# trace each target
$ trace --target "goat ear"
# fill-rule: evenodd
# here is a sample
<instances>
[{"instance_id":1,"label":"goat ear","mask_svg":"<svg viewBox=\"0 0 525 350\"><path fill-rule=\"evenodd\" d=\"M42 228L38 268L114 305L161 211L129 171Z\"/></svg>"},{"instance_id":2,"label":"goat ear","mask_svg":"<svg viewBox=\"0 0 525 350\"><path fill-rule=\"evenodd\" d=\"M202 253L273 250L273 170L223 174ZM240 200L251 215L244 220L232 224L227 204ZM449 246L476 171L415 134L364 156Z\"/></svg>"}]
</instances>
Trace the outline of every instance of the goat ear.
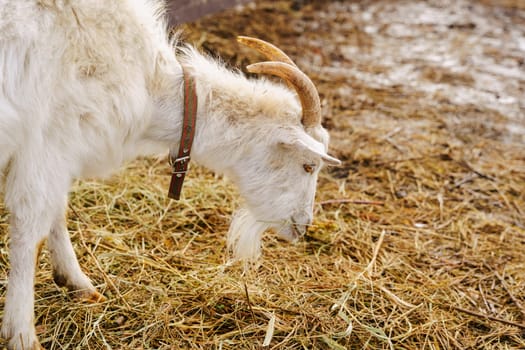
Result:
<instances>
[{"instance_id":1,"label":"goat ear","mask_svg":"<svg viewBox=\"0 0 525 350\"><path fill-rule=\"evenodd\" d=\"M327 154L324 148L325 148L323 144L317 141L310 136L303 132L295 133L295 132L291 135L287 135L288 137L287 139L280 142L283 146L296 148L303 152L307 152L312 153L318 156L329 166L337 166L341 165L341 161Z\"/></svg>"}]
</instances>

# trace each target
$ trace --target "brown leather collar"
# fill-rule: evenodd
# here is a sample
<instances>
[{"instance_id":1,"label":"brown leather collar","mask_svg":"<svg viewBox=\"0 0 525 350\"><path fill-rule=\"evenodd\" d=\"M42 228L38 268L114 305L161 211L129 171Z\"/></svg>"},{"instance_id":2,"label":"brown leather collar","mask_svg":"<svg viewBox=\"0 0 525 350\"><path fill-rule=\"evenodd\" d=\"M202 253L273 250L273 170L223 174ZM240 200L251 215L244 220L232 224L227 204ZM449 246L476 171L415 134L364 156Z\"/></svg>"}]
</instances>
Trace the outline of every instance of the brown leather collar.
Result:
<instances>
[{"instance_id":1,"label":"brown leather collar","mask_svg":"<svg viewBox=\"0 0 525 350\"><path fill-rule=\"evenodd\" d=\"M176 200L180 199L180 195L184 179L188 169L188 164L190 160L190 154L195 133L195 127L197 111L197 102L196 83L194 78L182 66L184 82L184 113L181 138L178 153L176 157L170 152L169 158L170 164L172 167L172 175L169 190L168 197Z\"/></svg>"}]
</instances>

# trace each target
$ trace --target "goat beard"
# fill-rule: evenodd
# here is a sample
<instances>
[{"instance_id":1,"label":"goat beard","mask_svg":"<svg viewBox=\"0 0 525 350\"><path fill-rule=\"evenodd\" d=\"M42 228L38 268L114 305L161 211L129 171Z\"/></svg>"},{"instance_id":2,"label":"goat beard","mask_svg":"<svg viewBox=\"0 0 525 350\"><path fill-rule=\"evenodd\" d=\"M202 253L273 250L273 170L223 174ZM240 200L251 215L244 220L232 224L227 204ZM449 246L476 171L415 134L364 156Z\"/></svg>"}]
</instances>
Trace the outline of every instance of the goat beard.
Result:
<instances>
[{"instance_id":1,"label":"goat beard","mask_svg":"<svg viewBox=\"0 0 525 350\"><path fill-rule=\"evenodd\" d=\"M245 208L241 208L235 213L231 222L227 237L227 243L229 250L233 252L234 258L245 261L255 261L260 257L261 251L262 234L273 225L259 220L253 215L251 211Z\"/></svg>"}]
</instances>

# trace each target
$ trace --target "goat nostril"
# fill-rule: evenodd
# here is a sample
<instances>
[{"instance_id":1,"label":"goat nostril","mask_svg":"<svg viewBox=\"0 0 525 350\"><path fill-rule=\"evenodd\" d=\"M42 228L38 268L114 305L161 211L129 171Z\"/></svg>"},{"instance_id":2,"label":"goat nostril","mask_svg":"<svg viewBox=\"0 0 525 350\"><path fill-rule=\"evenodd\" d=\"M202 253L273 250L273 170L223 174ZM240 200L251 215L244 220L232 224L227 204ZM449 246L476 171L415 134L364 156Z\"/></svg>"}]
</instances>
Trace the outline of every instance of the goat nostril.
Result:
<instances>
[{"instance_id":1,"label":"goat nostril","mask_svg":"<svg viewBox=\"0 0 525 350\"><path fill-rule=\"evenodd\" d=\"M291 218L293 223L299 225L306 227L311 225L313 221L313 216L305 212L298 215L295 215Z\"/></svg>"}]
</instances>

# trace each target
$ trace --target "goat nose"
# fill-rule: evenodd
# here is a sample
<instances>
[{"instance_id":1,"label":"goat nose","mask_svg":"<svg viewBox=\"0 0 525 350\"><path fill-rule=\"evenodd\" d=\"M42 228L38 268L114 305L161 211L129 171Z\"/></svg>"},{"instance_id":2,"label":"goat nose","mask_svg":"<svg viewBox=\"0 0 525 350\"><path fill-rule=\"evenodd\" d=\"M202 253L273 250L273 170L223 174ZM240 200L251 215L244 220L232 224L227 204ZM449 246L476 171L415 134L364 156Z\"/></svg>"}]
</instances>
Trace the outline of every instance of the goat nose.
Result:
<instances>
[{"instance_id":1,"label":"goat nose","mask_svg":"<svg viewBox=\"0 0 525 350\"><path fill-rule=\"evenodd\" d=\"M294 223L295 222L299 224L307 226L312 224L313 219L313 215L312 214L307 212L308 211L302 211L293 216Z\"/></svg>"},{"instance_id":2,"label":"goat nose","mask_svg":"<svg viewBox=\"0 0 525 350\"><path fill-rule=\"evenodd\" d=\"M313 218L311 214L308 214L307 216L306 223L307 225L311 225L313 221Z\"/></svg>"}]
</instances>

